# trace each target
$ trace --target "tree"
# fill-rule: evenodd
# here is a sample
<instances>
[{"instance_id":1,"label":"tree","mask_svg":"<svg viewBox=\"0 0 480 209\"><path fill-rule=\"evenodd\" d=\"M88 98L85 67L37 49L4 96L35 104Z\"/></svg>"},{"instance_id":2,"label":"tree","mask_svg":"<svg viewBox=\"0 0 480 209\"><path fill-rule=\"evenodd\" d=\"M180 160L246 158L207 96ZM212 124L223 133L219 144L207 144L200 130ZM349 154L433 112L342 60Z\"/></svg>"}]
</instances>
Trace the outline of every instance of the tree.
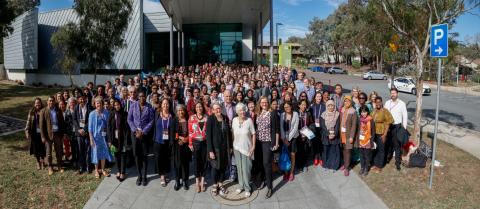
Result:
<instances>
[{"instance_id":1,"label":"tree","mask_svg":"<svg viewBox=\"0 0 480 209\"><path fill-rule=\"evenodd\" d=\"M430 29L432 24L448 23L450 26L455 23L456 18L466 12L478 7L480 3L478 0L473 0L466 2L463 0L446 0L442 1L432 0L412 0L408 1L402 0L373 0L372 2L382 7L384 13L387 17L392 28L407 41L413 49L415 60L416 70L415 74L416 84L416 89L423 89L424 67L424 62L429 51L430 37ZM422 93L416 94L416 108L414 120L414 125L413 140L419 144L420 134L420 123L422 116Z\"/></svg>"},{"instance_id":2,"label":"tree","mask_svg":"<svg viewBox=\"0 0 480 209\"><path fill-rule=\"evenodd\" d=\"M0 63L3 63L3 38L9 35L14 30L10 25L13 20L18 16L25 12L30 10L39 5L40 5L40 0L0 0Z\"/></svg>"},{"instance_id":3,"label":"tree","mask_svg":"<svg viewBox=\"0 0 480 209\"><path fill-rule=\"evenodd\" d=\"M70 86L73 87L74 85L73 81L72 74L75 70L78 64L78 59L76 58L80 56L80 50L82 46L82 37L79 36L80 32L78 26L71 22L59 28L59 30L54 33L51 38L51 43L55 51L58 58L56 65L60 68L62 72L68 74L70 81Z\"/></svg>"},{"instance_id":4,"label":"tree","mask_svg":"<svg viewBox=\"0 0 480 209\"><path fill-rule=\"evenodd\" d=\"M96 0L76 0L75 3L74 8L79 16L78 33L83 39L80 54L78 60L86 65L88 69L94 69L94 84L96 84L97 69L102 68L112 63L115 51L124 46L124 32L127 28L129 19L132 9L132 4L131 0L104 0L100 1Z\"/></svg>"}]
</instances>

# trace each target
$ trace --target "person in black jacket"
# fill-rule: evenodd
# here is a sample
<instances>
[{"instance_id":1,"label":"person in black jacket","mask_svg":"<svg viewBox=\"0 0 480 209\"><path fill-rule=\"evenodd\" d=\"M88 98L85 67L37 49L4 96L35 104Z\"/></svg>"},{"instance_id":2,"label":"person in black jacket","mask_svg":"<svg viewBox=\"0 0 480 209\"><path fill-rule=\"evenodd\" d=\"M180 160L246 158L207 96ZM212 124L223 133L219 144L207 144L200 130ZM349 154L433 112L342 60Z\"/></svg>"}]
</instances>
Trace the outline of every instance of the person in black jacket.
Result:
<instances>
[{"instance_id":1,"label":"person in black jacket","mask_svg":"<svg viewBox=\"0 0 480 209\"><path fill-rule=\"evenodd\" d=\"M212 190L211 190L213 195L217 195L219 192L222 196L226 195L227 191L223 185L223 181L225 180L225 172L229 164L229 157L232 151L232 136L230 124L228 117L222 114L222 109L220 104L214 102L213 106L213 114L207 118L207 122L206 133L207 151L212 169L211 175L213 176L214 182Z\"/></svg>"},{"instance_id":2,"label":"person in black jacket","mask_svg":"<svg viewBox=\"0 0 480 209\"><path fill-rule=\"evenodd\" d=\"M85 94L78 98L78 103L75 108L73 116L73 125L75 129L75 136L77 137L78 149L77 158L78 156L78 174L81 174L86 171L90 171L88 166L90 161L89 147L88 128L88 121L89 115L92 110L87 102Z\"/></svg>"},{"instance_id":3,"label":"person in black jacket","mask_svg":"<svg viewBox=\"0 0 480 209\"><path fill-rule=\"evenodd\" d=\"M192 154L190 148L188 147L189 143L188 132L188 124L187 111L184 105L180 104L176 106L176 116L173 121L172 132L173 136L172 145L172 157L173 165L175 169L175 178L176 182L174 188L176 191L181 187L180 179L182 179L184 189L187 190L189 189L188 181L189 177L189 162L190 164Z\"/></svg>"},{"instance_id":4,"label":"person in black jacket","mask_svg":"<svg viewBox=\"0 0 480 209\"><path fill-rule=\"evenodd\" d=\"M321 114L321 120L320 118L321 128L321 139L323 146L322 158L323 162L323 168L328 169L337 170L340 166L340 161L341 157L340 150L340 113L335 110L335 104L333 100L329 100L326 104L327 110Z\"/></svg>"},{"instance_id":5,"label":"person in black jacket","mask_svg":"<svg viewBox=\"0 0 480 209\"><path fill-rule=\"evenodd\" d=\"M277 110L270 108L269 103L268 97L262 96L259 100L260 107L258 108L259 112L258 111L256 121L257 127L258 141L256 142L257 146L255 157L256 163L261 162L263 167L261 173L261 175L265 177L265 183L268 189L266 196L266 198L270 198L272 194L273 184L272 186L273 176L272 171L273 155L273 151L277 150L279 146L280 130L280 119ZM262 184L259 188L263 188Z\"/></svg>"},{"instance_id":6,"label":"person in black jacket","mask_svg":"<svg viewBox=\"0 0 480 209\"><path fill-rule=\"evenodd\" d=\"M115 147L115 153L114 153L118 171L117 170L116 178L121 182L125 180L126 170L126 140L127 120L127 114L123 111L121 103L118 99L115 99L114 104L113 102L114 109L110 112L108 120L107 129L107 133L108 141L111 145Z\"/></svg>"}]
</instances>

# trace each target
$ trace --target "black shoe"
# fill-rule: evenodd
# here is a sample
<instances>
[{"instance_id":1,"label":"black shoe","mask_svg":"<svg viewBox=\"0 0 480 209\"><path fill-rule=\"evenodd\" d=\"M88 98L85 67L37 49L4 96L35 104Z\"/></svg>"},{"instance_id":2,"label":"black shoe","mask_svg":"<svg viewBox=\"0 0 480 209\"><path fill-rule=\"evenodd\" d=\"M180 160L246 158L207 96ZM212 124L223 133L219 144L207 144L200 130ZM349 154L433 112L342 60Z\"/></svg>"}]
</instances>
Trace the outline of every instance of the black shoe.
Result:
<instances>
[{"instance_id":1,"label":"black shoe","mask_svg":"<svg viewBox=\"0 0 480 209\"><path fill-rule=\"evenodd\" d=\"M177 191L180 189L181 185L179 181L176 181L174 186L174 190Z\"/></svg>"},{"instance_id":2,"label":"black shoe","mask_svg":"<svg viewBox=\"0 0 480 209\"><path fill-rule=\"evenodd\" d=\"M80 175L82 175L84 171L82 170L78 170L77 174Z\"/></svg>"},{"instance_id":3,"label":"black shoe","mask_svg":"<svg viewBox=\"0 0 480 209\"><path fill-rule=\"evenodd\" d=\"M139 186L140 186L142 182L142 178L140 177L138 177L136 181L136 185Z\"/></svg>"},{"instance_id":4,"label":"black shoe","mask_svg":"<svg viewBox=\"0 0 480 209\"><path fill-rule=\"evenodd\" d=\"M189 187L187 183L184 183L183 188L184 186L184 190L189 190Z\"/></svg>"},{"instance_id":5,"label":"black shoe","mask_svg":"<svg viewBox=\"0 0 480 209\"><path fill-rule=\"evenodd\" d=\"M147 186L148 181L147 177L143 177L142 180L142 184L143 186Z\"/></svg>"},{"instance_id":6,"label":"black shoe","mask_svg":"<svg viewBox=\"0 0 480 209\"><path fill-rule=\"evenodd\" d=\"M396 165L397 172L398 171L402 170L401 169L401 166L400 165Z\"/></svg>"},{"instance_id":7,"label":"black shoe","mask_svg":"<svg viewBox=\"0 0 480 209\"><path fill-rule=\"evenodd\" d=\"M267 199L271 197L272 195L272 191L273 190L269 189L268 190L265 197Z\"/></svg>"},{"instance_id":8,"label":"black shoe","mask_svg":"<svg viewBox=\"0 0 480 209\"><path fill-rule=\"evenodd\" d=\"M265 186L266 185L264 181L262 181L259 186L258 189L258 190L262 190Z\"/></svg>"}]
</instances>

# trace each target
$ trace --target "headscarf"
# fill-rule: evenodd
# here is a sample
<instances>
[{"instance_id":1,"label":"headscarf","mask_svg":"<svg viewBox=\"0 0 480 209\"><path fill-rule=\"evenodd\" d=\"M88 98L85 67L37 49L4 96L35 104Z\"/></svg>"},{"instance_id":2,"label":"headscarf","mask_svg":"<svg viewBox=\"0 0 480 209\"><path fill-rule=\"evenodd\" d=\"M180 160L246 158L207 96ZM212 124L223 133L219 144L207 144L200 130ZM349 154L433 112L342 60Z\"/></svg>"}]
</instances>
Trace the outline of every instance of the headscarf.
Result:
<instances>
[{"instance_id":1,"label":"headscarf","mask_svg":"<svg viewBox=\"0 0 480 209\"><path fill-rule=\"evenodd\" d=\"M331 105L335 106L335 104L333 100L330 100L326 102L327 110L323 112L321 116L325 121L325 123L327 130L331 130L334 129L336 124L339 117L339 112L335 110L331 112L328 110L328 106Z\"/></svg>"}]
</instances>

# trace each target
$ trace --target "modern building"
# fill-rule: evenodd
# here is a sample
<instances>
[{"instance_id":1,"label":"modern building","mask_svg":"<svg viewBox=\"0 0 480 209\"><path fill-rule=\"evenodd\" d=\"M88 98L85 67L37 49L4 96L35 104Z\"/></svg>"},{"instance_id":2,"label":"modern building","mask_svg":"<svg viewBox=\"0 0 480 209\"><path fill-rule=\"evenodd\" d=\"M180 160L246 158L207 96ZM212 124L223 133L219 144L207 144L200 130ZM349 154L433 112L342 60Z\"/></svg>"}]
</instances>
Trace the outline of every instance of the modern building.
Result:
<instances>
[{"instance_id":1,"label":"modern building","mask_svg":"<svg viewBox=\"0 0 480 209\"><path fill-rule=\"evenodd\" d=\"M255 45L263 46L263 29L272 17L272 0L156 0L133 0L133 8L128 27L124 34L125 40L125 47L117 50L114 56L114 62L100 70L99 81L110 79L119 73L130 74L136 74L140 72L155 72L168 65L178 66L183 65L202 64L207 62L236 63L257 63L257 52ZM60 27L70 22L78 22L78 16L73 9L65 9L46 12L38 12L38 8L21 15L14 20L12 25L14 32L4 39L4 64L9 80L20 80L27 84L41 83L46 84L69 85L69 79L56 64L56 55L50 41L52 35ZM94 77L88 69L76 69L73 77L75 85L83 85ZM273 34L270 34L270 41L273 42Z\"/></svg>"}]
</instances>

